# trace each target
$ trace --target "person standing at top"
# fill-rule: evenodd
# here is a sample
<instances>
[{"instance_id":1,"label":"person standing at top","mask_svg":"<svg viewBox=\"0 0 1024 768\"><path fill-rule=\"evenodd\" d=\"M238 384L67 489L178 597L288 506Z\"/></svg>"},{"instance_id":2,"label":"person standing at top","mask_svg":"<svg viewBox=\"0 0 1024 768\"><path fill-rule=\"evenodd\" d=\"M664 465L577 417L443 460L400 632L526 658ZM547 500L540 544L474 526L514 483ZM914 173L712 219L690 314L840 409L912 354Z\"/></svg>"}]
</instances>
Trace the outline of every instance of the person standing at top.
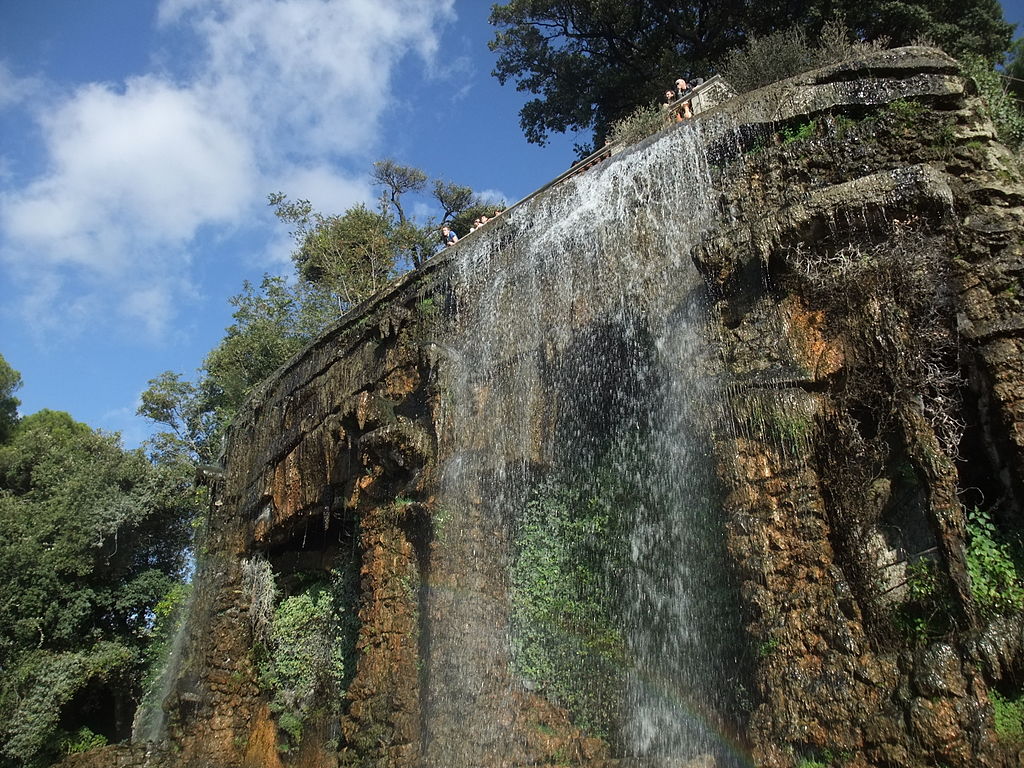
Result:
<instances>
[{"instance_id":1,"label":"person standing at top","mask_svg":"<svg viewBox=\"0 0 1024 768\"><path fill-rule=\"evenodd\" d=\"M680 78L675 81L676 90L675 95L676 98L682 98L689 95L692 89L684 78ZM692 117L691 102L688 98L682 105L683 112L682 119L688 119Z\"/></svg>"},{"instance_id":2,"label":"person standing at top","mask_svg":"<svg viewBox=\"0 0 1024 768\"><path fill-rule=\"evenodd\" d=\"M445 247L457 243L459 239L456 233L447 225L443 225L441 228L441 233Z\"/></svg>"},{"instance_id":3,"label":"person standing at top","mask_svg":"<svg viewBox=\"0 0 1024 768\"><path fill-rule=\"evenodd\" d=\"M675 92L671 90L665 90L665 99L662 104L662 108L666 121L670 123L675 122L680 122L682 118L679 113L678 107L674 106L675 98L676 100Z\"/></svg>"}]
</instances>

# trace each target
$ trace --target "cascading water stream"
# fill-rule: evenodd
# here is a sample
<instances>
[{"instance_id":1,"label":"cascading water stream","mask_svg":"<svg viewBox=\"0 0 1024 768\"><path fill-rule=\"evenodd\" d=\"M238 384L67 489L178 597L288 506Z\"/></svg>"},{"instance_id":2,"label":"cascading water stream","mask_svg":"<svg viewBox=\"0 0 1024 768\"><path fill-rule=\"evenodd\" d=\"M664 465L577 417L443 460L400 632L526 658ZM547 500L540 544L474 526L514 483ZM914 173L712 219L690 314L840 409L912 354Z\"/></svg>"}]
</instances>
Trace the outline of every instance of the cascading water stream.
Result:
<instances>
[{"instance_id":1,"label":"cascading water stream","mask_svg":"<svg viewBox=\"0 0 1024 768\"><path fill-rule=\"evenodd\" d=\"M594 723L621 758L645 765L667 765L706 755L730 766L720 733L737 683L730 638L736 635L710 449L710 429L723 410L713 356L706 341L707 312L703 284L690 259L691 248L718 215L702 128L696 121L571 179L510 213L460 246L448 294L454 321L448 338L442 447L448 457L438 505L444 521L439 571L452 574L445 584L433 584L427 608L431 648L427 659L424 763L436 766L510 765L517 763L516 719L529 695L538 694L566 707L577 723ZM554 575L538 581L532 571L547 563ZM600 511L601 525L586 522L583 509ZM555 531L574 532L575 541L560 540Z\"/></svg>"}]
</instances>

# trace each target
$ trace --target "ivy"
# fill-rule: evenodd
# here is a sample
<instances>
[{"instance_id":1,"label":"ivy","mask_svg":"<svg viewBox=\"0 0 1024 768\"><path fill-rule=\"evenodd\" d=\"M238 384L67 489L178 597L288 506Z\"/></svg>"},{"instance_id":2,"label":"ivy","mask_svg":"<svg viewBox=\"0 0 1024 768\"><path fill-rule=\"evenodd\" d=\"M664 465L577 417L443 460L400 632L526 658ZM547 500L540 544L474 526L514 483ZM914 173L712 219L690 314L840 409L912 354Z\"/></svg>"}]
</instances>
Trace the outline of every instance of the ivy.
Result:
<instances>
[{"instance_id":1,"label":"ivy","mask_svg":"<svg viewBox=\"0 0 1024 768\"><path fill-rule=\"evenodd\" d=\"M907 599L899 608L895 615L895 623L904 636L915 643L923 644L942 636L952 629L951 609L952 603L947 584L935 560L926 557L909 564L906 573Z\"/></svg>"},{"instance_id":2,"label":"ivy","mask_svg":"<svg viewBox=\"0 0 1024 768\"><path fill-rule=\"evenodd\" d=\"M1024 746L1024 693L1019 694L1015 697L1008 697L995 690L990 690L989 696L993 706L995 732L1001 741Z\"/></svg>"},{"instance_id":3,"label":"ivy","mask_svg":"<svg viewBox=\"0 0 1024 768\"><path fill-rule=\"evenodd\" d=\"M80 744L80 738L60 730L61 710L89 684L112 684L134 675L139 660L138 653L133 649L112 642L101 642L88 651L58 654L37 651L21 657L18 667L6 682L3 699L0 704L8 714L3 730L4 740L1 753L18 765L27 768L49 765L61 749L67 751L68 744ZM84 726L75 732L81 737Z\"/></svg>"},{"instance_id":4,"label":"ivy","mask_svg":"<svg viewBox=\"0 0 1024 768\"><path fill-rule=\"evenodd\" d=\"M107 744L107 739L101 734L95 733L86 726L82 726L72 733L67 735L61 742L62 751L66 754L73 754L104 746Z\"/></svg>"},{"instance_id":5,"label":"ivy","mask_svg":"<svg viewBox=\"0 0 1024 768\"><path fill-rule=\"evenodd\" d=\"M807 139L813 137L817 129L817 122L813 119L800 121L781 129L782 144L788 144Z\"/></svg>"},{"instance_id":6,"label":"ivy","mask_svg":"<svg viewBox=\"0 0 1024 768\"><path fill-rule=\"evenodd\" d=\"M973 79L1002 140L1018 152L1024 145L1024 118L1012 95L1005 90L999 76L990 63L980 56L969 54L960 59L964 74Z\"/></svg>"}]
</instances>

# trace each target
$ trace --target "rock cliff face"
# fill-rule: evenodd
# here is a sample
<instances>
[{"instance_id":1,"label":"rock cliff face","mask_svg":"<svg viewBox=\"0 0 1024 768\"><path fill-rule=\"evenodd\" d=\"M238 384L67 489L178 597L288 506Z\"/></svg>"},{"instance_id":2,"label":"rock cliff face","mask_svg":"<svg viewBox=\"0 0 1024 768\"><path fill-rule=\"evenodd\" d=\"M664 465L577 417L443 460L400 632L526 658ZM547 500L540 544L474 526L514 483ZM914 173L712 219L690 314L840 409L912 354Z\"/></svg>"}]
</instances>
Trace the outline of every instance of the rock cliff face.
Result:
<instances>
[{"instance_id":1,"label":"rock cliff face","mask_svg":"<svg viewBox=\"0 0 1024 768\"><path fill-rule=\"evenodd\" d=\"M522 765L995 766L1019 765L1022 744L1003 723L1024 682L1022 599L991 573L1011 562L1000 536L1021 530L1024 459L1024 319L1021 306L1023 188L1018 161L1002 146L955 62L930 49L900 49L805 75L739 98L621 154L465 240L347 316L258 390L232 428L210 514L182 663L175 669L162 744L68 759L67 765L236 766L505 766ZM317 673L300 684L280 662L288 642L272 633L287 598L329 594L334 608L318 614L327 651L295 657Z\"/></svg>"}]
</instances>

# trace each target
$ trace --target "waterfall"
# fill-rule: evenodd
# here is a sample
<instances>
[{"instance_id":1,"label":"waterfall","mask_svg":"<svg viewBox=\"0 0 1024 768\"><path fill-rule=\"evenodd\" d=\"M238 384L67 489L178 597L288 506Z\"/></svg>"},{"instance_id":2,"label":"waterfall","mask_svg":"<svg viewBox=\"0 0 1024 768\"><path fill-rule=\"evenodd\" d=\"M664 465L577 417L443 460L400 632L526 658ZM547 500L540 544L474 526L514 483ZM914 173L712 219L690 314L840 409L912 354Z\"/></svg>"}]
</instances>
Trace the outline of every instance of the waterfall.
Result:
<instances>
[{"instance_id":1,"label":"waterfall","mask_svg":"<svg viewBox=\"0 0 1024 768\"><path fill-rule=\"evenodd\" d=\"M717 363L707 339L708 300L690 257L691 248L718 215L706 140L699 122L691 121L572 178L512 211L459 245L447 294L452 321L447 336L441 447L446 458L434 534L435 572L447 575L430 586L425 621L430 653L426 658L424 763L436 766L514 765L524 746L514 736L534 695L567 708L575 723L609 741L616 757L645 766L681 765L692 759L734 765L723 731L736 694L735 611L725 569L724 536L710 451L711 434L723 409Z\"/></svg>"},{"instance_id":2,"label":"waterfall","mask_svg":"<svg viewBox=\"0 0 1024 768\"><path fill-rule=\"evenodd\" d=\"M188 629L187 618L190 614L194 598L194 589L190 585L184 589L185 598L174 609L170 617L171 629L161 654L158 670L150 683L136 712L132 726L132 742L138 744L153 744L159 742L166 737L166 713L164 707L164 702L174 689L182 666Z\"/></svg>"}]
</instances>

